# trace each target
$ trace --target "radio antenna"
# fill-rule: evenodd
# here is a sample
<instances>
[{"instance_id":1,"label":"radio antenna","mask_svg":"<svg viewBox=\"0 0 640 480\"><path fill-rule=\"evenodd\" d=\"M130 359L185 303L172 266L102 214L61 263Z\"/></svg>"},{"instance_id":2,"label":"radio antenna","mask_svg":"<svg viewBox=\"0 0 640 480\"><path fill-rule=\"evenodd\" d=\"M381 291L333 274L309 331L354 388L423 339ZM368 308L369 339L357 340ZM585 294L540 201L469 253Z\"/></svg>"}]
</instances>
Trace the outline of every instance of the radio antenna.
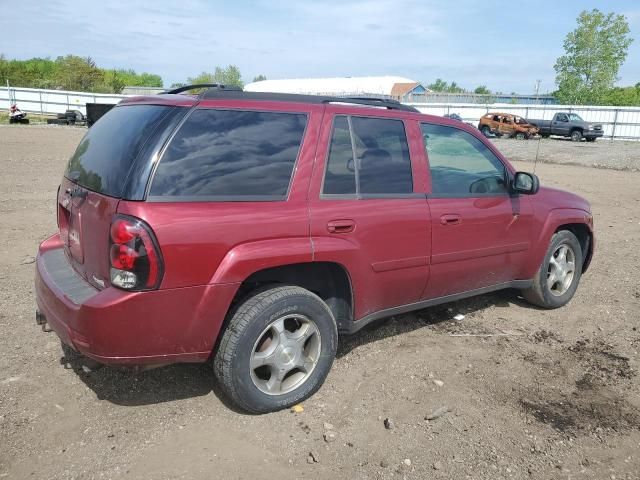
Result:
<instances>
[{"instance_id":1,"label":"radio antenna","mask_svg":"<svg viewBox=\"0 0 640 480\"><path fill-rule=\"evenodd\" d=\"M533 172L535 175L539 154L540 146L542 138L542 136L540 133L538 140L536 151L536 154L534 162ZM546 103L544 99L543 100L542 119L545 120L546 107ZM539 85L539 81L538 81L536 89L536 98L538 98L538 94L537 96Z\"/></svg>"}]
</instances>

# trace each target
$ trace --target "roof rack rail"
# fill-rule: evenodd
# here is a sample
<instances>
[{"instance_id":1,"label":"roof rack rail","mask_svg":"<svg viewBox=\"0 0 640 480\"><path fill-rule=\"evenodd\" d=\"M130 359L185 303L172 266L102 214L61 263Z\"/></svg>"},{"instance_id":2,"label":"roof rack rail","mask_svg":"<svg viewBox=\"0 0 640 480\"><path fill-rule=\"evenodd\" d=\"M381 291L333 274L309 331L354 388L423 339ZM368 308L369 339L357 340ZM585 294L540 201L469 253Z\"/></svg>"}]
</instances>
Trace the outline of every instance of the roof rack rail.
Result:
<instances>
[{"instance_id":1,"label":"roof rack rail","mask_svg":"<svg viewBox=\"0 0 640 480\"><path fill-rule=\"evenodd\" d=\"M420 113L418 110L411 106L403 104L395 100L364 97L341 97L299 94L281 93L259 92L244 91L234 88L212 88L201 93L201 98L206 99L256 100L263 101L288 102L319 104L328 104L332 103L339 104L353 104L383 108L399 110L416 113Z\"/></svg>"},{"instance_id":2,"label":"roof rack rail","mask_svg":"<svg viewBox=\"0 0 640 480\"><path fill-rule=\"evenodd\" d=\"M366 97L339 97L331 99L327 99L324 103L349 103L380 107L384 107L389 109L393 109L414 112L421 113L417 109L411 106L405 105L394 99L389 99L373 97Z\"/></svg>"},{"instance_id":3,"label":"roof rack rail","mask_svg":"<svg viewBox=\"0 0 640 480\"><path fill-rule=\"evenodd\" d=\"M195 84L183 86L178 88L162 92L164 94L178 94L186 91L204 88L211 89L222 90L239 91L243 90L239 88L234 86L227 86L223 84L213 83L205 83L201 84Z\"/></svg>"}]
</instances>

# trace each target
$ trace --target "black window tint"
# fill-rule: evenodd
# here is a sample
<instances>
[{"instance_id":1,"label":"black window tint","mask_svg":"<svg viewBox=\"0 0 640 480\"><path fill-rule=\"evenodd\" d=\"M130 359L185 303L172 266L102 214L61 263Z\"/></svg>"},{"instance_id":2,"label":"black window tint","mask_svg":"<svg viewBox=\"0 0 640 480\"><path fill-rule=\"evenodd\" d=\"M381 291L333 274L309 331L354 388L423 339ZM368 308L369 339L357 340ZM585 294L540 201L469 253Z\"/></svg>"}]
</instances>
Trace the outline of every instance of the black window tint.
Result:
<instances>
[{"instance_id":1,"label":"black window tint","mask_svg":"<svg viewBox=\"0 0 640 480\"><path fill-rule=\"evenodd\" d=\"M115 106L90 128L78 146L67 166L65 176L86 188L107 195L117 197L121 196L127 177L135 159L155 128L172 107L148 105Z\"/></svg>"},{"instance_id":2,"label":"black window tint","mask_svg":"<svg viewBox=\"0 0 640 480\"><path fill-rule=\"evenodd\" d=\"M413 189L411 166L406 135L403 122L399 120L351 117L352 127L357 147L356 154L358 169L359 194L379 194L412 193Z\"/></svg>"},{"instance_id":3,"label":"black window tint","mask_svg":"<svg viewBox=\"0 0 640 480\"><path fill-rule=\"evenodd\" d=\"M325 174L323 190L324 194L356 194L356 189L355 170L352 147L347 118L343 116L339 116L334 120L333 131Z\"/></svg>"},{"instance_id":4,"label":"black window tint","mask_svg":"<svg viewBox=\"0 0 640 480\"><path fill-rule=\"evenodd\" d=\"M167 148L158 166L150 191L150 196L209 197L213 199L285 199L306 126L306 114L227 110L201 109L193 112L181 127Z\"/></svg>"},{"instance_id":5,"label":"black window tint","mask_svg":"<svg viewBox=\"0 0 640 480\"><path fill-rule=\"evenodd\" d=\"M502 194L508 192L505 180L505 168L501 161L492 153L484 143L474 136L460 129L440 125L422 124L422 131L427 151L432 181L432 193L437 196L477 196Z\"/></svg>"},{"instance_id":6,"label":"black window tint","mask_svg":"<svg viewBox=\"0 0 640 480\"><path fill-rule=\"evenodd\" d=\"M325 174L323 194L405 194L413 192L413 182L407 141L403 122L399 120L337 116L334 121L334 127ZM348 126L351 121L351 130Z\"/></svg>"}]
</instances>

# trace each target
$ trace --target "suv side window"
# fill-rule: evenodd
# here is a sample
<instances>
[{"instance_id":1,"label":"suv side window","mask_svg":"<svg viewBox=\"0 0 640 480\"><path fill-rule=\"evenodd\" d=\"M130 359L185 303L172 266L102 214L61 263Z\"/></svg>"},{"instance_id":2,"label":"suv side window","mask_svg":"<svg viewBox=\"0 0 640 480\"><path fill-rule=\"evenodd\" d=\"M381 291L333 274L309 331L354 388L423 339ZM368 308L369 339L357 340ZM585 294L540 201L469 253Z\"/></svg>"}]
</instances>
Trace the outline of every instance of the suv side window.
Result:
<instances>
[{"instance_id":1,"label":"suv side window","mask_svg":"<svg viewBox=\"0 0 640 480\"><path fill-rule=\"evenodd\" d=\"M414 191L409 150L403 120L348 116L335 116L322 191L323 195L354 195L358 197L370 195L395 195L410 194Z\"/></svg>"},{"instance_id":2,"label":"suv side window","mask_svg":"<svg viewBox=\"0 0 640 480\"><path fill-rule=\"evenodd\" d=\"M302 141L307 120L306 114L257 111L206 109L197 109L189 116L172 139L161 159L151 185L149 195L151 199L199 200L286 200L294 167Z\"/></svg>"},{"instance_id":3,"label":"suv side window","mask_svg":"<svg viewBox=\"0 0 640 480\"><path fill-rule=\"evenodd\" d=\"M462 130L447 126L423 123L421 126L427 152L432 182L432 197L470 197L507 194L506 169L500 160L476 137Z\"/></svg>"}]
</instances>

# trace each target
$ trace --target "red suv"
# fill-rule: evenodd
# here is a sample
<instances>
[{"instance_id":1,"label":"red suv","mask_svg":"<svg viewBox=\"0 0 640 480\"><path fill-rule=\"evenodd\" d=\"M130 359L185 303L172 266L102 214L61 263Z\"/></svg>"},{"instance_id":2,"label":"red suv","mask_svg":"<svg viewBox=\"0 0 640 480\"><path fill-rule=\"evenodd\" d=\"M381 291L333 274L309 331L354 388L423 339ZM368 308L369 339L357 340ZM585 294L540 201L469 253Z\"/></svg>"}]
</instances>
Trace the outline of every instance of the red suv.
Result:
<instances>
[{"instance_id":1,"label":"red suv","mask_svg":"<svg viewBox=\"0 0 640 480\"><path fill-rule=\"evenodd\" d=\"M352 333L377 319L504 288L518 288L530 302L545 308L561 307L571 299L593 254L592 214L588 202L573 194L540 186L535 175L518 171L476 130L456 121L424 114L394 101L244 92L217 87L196 96L171 94L125 99L90 128L67 165L56 200L59 231L40 245L36 269L37 322L50 325L65 345L103 364L162 365L177 362L211 362L221 385L235 404L250 412L267 412L290 406L312 395L322 384L332 364L340 333Z\"/></svg>"}]
</instances>

